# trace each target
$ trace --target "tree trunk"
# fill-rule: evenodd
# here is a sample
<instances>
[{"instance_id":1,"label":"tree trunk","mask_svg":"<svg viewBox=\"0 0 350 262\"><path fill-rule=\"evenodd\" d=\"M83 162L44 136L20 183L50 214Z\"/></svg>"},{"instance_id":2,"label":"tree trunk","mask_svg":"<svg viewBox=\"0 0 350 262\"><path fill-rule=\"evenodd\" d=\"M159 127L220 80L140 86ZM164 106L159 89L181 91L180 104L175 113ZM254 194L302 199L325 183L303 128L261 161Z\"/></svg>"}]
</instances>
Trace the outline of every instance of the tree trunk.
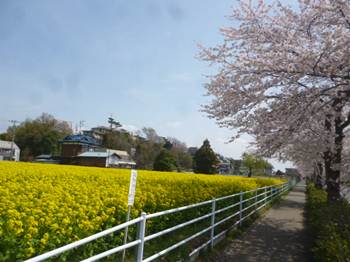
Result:
<instances>
[{"instance_id":1,"label":"tree trunk","mask_svg":"<svg viewBox=\"0 0 350 262\"><path fill-rule=\"evenodd\" d=\"M328 152L325 152L325 163L326 183L327 187L328 201L332 202L336 201L340 199L340 185L339 181L340 175L340 170L336 170L334 169L335 161L332 161L332 154L330 151L326 151Z\"/></svg>"},{"instance_id":2,"label":"tree trunk","mask_svg":"<svg viewBox=\"0 0 350 262\"><path fill-rule=\"evenodd\" d=\"M252 175L252 168L249 168L248 178L249 177L253 176Z\"/></svg>"},{"instance_id":3,"label":"tree trunk","mask_svg":"<svg viewBox=\"0 0 350 262\"><path fill-rule=\"evenodd\" d=\"M341 197L340 192L340 176L342 160L342 154L344 133L343 130L341 117L342 107L340 100L335 100L333 107L335 113L334 120L334 140L332 141L334 144L334 148L330 148L324 153L325 169L328 198L328 202L334 202L340 200ZM332 121L331 116L327 115L325 123L325 126L328 132L332 134Z\"/></svg>"},{"instance_id":4,"label":"tree trunk","mask_svg":"<svg viewBox=\"0 0 350 262\"><path fill-rule=\"evenodd\" d=\"M317 162L314 167L313 181L316 187L316 188L321 189L323 188L322 177L322 173L323 167L321 163Z\"/></svg>"}]
</instances>

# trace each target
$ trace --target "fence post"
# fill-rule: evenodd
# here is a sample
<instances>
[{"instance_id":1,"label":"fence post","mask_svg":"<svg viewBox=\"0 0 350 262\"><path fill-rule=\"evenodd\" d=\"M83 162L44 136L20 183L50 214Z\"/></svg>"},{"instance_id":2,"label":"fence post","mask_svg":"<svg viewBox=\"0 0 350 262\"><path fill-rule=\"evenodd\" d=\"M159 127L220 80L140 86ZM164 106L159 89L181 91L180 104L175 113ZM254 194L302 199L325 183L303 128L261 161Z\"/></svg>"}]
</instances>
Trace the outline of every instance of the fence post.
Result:
<instances>
[{"instance_id":1,"label":"fence post","mask_svg":"<svg viewBox=\"0 0 350 262\"><path fill-rule=\"evenodd\" d=\"M257 210L257 206L258 196L258 189L256 189L255 196L255 210Z\"/></svg>"},{"instance_id":2,"label":"fence post","mask_svg":"<svg viewBox=\"0 0 350 262\"><path fill-rule=\"evenodd\" d=\"M243 202L243 194L244 194L241 190L240 195L240 199L239 210L240 208L239 217L240 221L239 224L241 227L242 223L242 218Z\"/></svg>"},{"instance_id":3,"label":"fence post","mask_svg":"<svg viewBox=\"0 0 350 262\"><path fill-rule=\"evenodd\" d=\"M141 219L139 228L138 237L141 241L139 245L138 244L137 258L137 262L142 262L143 258L144 246L144 241L146 225L146 214L147 213L143 212L141 214L142 221Z\"/></svg>"},{"instance_id":4,"label":"fence post","mask_svg":"<svg viewBox=\"0 0 350 262\"><path fill-rule=\"evenodd\" d=\"M270 201L272 201L274 192L274 189L272 185L271 188L271 196Z\"/></svg>"},{"instance_id":5,"label":"fence post","mask_svg":"<svg viewBox=\"0 0 350 262\"><path fill-rule=\"evenodd\" d=\"M216 199L214 198L212 202L212 206L211 221L211 247L215 246L214 245L215 228L215 219L216 203Z\"/></svg>"},{"instance_id":6,"label":"fence post","mask_svg":"<svg viewBox=\"0 0 350 262\"><path fill-rule=\"evenodd\" d=\"M264 203L266 204L264 204L266 207L268 194L267 191L267 187L265 187L265 194L264 195L265 199Z\"/></svg>"}]
</instances>

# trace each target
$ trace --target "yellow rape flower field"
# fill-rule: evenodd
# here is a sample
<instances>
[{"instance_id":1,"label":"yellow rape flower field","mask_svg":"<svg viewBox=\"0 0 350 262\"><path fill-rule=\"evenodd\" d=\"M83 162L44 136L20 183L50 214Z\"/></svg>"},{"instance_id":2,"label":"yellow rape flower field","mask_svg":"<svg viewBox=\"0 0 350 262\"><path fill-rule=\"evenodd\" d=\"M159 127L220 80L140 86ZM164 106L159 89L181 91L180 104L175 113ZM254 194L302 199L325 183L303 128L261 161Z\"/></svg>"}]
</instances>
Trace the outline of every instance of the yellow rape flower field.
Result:
<instances>
[{"instance_id":1,"label":"yellow rape flower field","mask_svg":"<svg viewBox=\"0 0 350 262\"><path fill-rule=\"evenodd\" d=\"M130 170L124 169L114 169L45 164L0 162L0 261L22 260L48 251L124 222L127 210L127 199L130 174ZM143 211L150 213L207 200L212 198L269 185L281 183L281 180L264 178L247 178L230 176L189 174L182 173L149 171L139 170L136 191L135 204L132 210L132 217L136 217Z\"/></svg>"}]
</instances>

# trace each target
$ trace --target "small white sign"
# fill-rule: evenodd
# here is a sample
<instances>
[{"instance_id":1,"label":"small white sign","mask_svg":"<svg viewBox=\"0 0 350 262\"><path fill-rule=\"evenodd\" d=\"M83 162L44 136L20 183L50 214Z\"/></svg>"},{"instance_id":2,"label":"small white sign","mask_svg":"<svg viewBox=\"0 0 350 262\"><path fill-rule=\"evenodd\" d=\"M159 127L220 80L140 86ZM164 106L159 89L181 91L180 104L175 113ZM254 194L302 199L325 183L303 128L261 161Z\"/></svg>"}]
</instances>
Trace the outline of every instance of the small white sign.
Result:
<instances>
[{"instance_id":1,"label":"small white sign","mask_svg":"<svg viewBox=\"0 0 350 262\"><path fill-rule=\"evenodd\" d=\"M129 190L128 201L128 205L132 206L134 203L135 194L136 188L137 174L137 170L131 170L130 183Z\"/></svg>"}]
</instances>

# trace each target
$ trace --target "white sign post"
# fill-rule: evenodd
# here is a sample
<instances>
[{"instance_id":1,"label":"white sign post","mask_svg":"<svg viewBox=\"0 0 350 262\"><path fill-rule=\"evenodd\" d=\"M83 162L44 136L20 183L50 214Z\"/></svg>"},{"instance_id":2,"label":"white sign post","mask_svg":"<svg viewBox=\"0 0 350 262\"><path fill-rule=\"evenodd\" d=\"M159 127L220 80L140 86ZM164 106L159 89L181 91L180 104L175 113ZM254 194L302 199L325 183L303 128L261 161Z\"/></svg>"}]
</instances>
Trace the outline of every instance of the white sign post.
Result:
<instances>
[{"instance_id":1,"label":"white sign post","mask_svg":"<svg viewBox=\"0 0 350 262\"><path fill-rule=\"evenodd\" d=\"M130 182L129 189L128 202L128 206L133 206L134 202L136 187L137 175L137 171L135 170L131 170Z\"/></svg>"},{"instance_id":2,"label":"white sign post","mask_svg":"<svg viewBox=\"0 0 350 262\"><path fill-rule=\"evenodd\" d=\"M134 202L136 189L137 175L137 170L131 170L130 182L129 186L128 203L128 209L126 221L127 223L130 219L130 215L131 207L133 206ZM127 241L128 231L128 225L125 229L124 240L123 244L125 245ZM124 248L122 255L122 262L124 262L125 258L125 250Z\"/></svg>"}]
</instances>

